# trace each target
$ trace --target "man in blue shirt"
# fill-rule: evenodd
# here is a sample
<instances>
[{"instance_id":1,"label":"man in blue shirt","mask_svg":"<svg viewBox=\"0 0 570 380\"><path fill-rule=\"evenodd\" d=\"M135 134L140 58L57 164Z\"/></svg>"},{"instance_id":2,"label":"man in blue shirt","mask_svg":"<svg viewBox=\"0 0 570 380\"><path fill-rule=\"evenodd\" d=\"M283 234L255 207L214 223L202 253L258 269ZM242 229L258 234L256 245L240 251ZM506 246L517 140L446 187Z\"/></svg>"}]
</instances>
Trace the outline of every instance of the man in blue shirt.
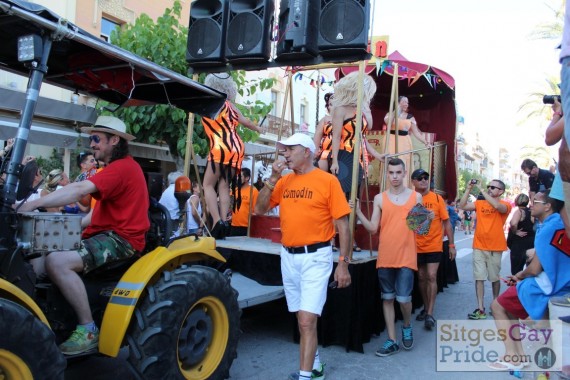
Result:
<instances>
[{"instance_id":1,"label":"man in blue shirt","mask_svg":"<svg viewBox=\"0 0 570 380\"><path fill-rule=\"evenodd\" d=\"M520 370L529 363L524 362L525 355L520 337L519 320L530 317L534 320L542 319L548 307L548 302L551 297L564 295L570 291L570 246L564 232L564 225L559 213L564 203L549 196L549 191L536 193L531 210L531 215L540 221L541 225L535 236L535 253L534 257L525 269L512 276L507 276L506 282L510 287L493 302L491 307L497 328L509 332L504 340L505 348L505 356L489 366L493 369L498 370Z\"/></svg>"}]
</instances>

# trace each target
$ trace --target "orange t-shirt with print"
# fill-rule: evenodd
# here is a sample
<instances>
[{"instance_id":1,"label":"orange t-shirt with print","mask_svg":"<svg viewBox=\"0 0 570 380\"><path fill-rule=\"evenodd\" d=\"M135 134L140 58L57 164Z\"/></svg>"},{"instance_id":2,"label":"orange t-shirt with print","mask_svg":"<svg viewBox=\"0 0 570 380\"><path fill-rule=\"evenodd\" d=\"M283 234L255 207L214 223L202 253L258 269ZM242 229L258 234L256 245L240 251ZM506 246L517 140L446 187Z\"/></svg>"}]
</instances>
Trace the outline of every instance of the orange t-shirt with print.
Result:
<instances>
[{"instance_id":1,"label":"orange t-shirt with print","mask_svg":"<svg viewBox=\"0 0 570 380\"><path fill-rule=\"evenodd\" d=\"M417 202L417 193L412 191L407 201L402 205L397 205L391 202L386 192L379 194L382 198L382 212L380 224L380 229L378 255L376 268L401 268L406 267L417 271L417 251L415 233L409 229L406 223L406 217L410 211Z\"/></svg>"},{"instance_id":2,"label":"orange t-shirt with print","mask_svg":"<svg viewBox=\"0 0 570 380\"><path fill-rule=\"evenodd\" d=\"M256 188L249 185L247 185L241 188L241 201L240 208L236 211L232 212L232 226L239 227L248 227L249 218L250 204L252 212L256 203L258 194L259 193ZM250 202L250 193L252 198L252 202Z\"/></svg>"},{"instance_id":3,"label":"orange t-shirt with print","mask_svg":"<svg viewBox=\"0 0 570 380\"><path fill-rule=\"evenodd\" d=\"M477 221L472 248L487 251L493 251L498 252L507 250L506 240L503 227L511 211L512 207L509 203L503 200L499 202L507 207L507 211L502 214L497 210L486 200L477 200L475 202Z\"/></svg>"},{"instance_id":4,"label":"orange t-shirt with print","mask_svg":"<svg viewBox=\"0 0 570 380\"><path fill-rule=\"evenodd\" d=\"M447 210L446 203L442 197L431 191L429 191L427 195L423 196L423 203L424 207L433 212L434 216L428 234L424 236L416 234L417 254L428 253L443 252L443 226L442 222L449 219L449 215Z\"/></svg>"},{"instance_id":5,"label":"orange t-shirt with print","mask_svg":"<svg viewBox=\"0 0 570 380\"><path fill-rule=\"evenodd\" d=\"M301 246L328 241L334 236L335 232L333 220L339 219L350 213L350 208L337 178L331 174L315 168L308 173L300 175L292 173L283 176L277 183L270 199L270 208L280 205L280 222L282 237L282 245L288 247Z\"/></svg>"}]
</instances>

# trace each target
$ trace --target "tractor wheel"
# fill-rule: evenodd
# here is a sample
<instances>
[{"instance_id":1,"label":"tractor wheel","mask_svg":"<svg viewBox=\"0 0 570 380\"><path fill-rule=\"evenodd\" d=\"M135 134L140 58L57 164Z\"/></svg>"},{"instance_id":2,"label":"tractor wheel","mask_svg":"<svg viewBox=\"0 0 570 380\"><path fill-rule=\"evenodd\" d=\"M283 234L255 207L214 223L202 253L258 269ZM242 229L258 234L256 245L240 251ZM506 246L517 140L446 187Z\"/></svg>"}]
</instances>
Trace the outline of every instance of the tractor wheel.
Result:
<instances>
[{"instance_id":1,"label":"tractor wheel","mask_svg":"<svg viewBox=\"0 0 570 380\"><path fill-rule=\"evenodd\" d=\"M55 336L48 326L47 326L26 309L20 305L6 299L0 299L0 379L20 379L24 380L41 379L63 379L65 369L67 364L64 356L58 348L55 341Z\"/></svg>"},{"instance_id":2,"label":"tractor wheel","mask_svg":"<svg viewBox=\"0 0 570 380\"><path fill-rule=\"evenodd\" d=\"M230 280L218 271L209 267L197 266L187 267L183 266L172 272L165 271L157 282L147 287L145 296L137 307L127 337L130 350L129 362L133 369L141 378L150 379L166 378L171 379L226 379L229 375L229 369L237 354L237 345L239 334L240 311L237 301L237 292L230 286Z\"/></svg>"}]
</instances>

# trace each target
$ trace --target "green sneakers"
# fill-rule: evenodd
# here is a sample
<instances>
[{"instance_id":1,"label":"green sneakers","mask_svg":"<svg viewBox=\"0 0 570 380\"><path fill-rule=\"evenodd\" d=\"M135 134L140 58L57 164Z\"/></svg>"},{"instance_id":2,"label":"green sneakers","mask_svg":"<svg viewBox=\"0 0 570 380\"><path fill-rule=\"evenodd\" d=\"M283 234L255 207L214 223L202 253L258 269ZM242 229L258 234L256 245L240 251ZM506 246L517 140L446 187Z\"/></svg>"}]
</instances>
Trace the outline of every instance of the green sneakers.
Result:
<instances>
[{"instance_id":1,"label":"green sneakers","mask_svg":"<svg viewBox=\"0 0 570 380\"><path fill-rule=\"evenodd\" d=\"M474 320L486 319L487 317L487 315L484 310L481 310L477 308L473 312L468 314L468 318Z\"/></svg>"},{"instance_id":2,"label":"green sneakers","mask_svg":"<svg viewBox=\"0 0 570 380\"><path fill-rule=\"evenodd\" d=\"M60 350L66 355L75 355L89 351L98 348L99 335L99 331L97 328L95 332L88 331L85 327L78 325L76 329L72 334L68 340L63 343L59 346Z\"/></svg>"},{"instance_id":3,"label":"green sneakers","mask_svg":"<svg viewBox=\"0 0 570 380\"><path fill-rule=\"evenodd\" d=\"M325 378L324 369L325 371L325 364L321 362L319 369L313 369L311 375L311 380L324 380ZM297 372L295 373L291 373L288 378L288 380L299 380L299 373Z\"/></svg>"},{"instance_id":4,"label":"green sneakers","mask_svg":"<svg viewBox=\"0 0 570 380\"><path fill-rule=\"evenodd\" d=\"M325 368L325 364L321 362L318 370L313 368L311 378L313 380L324 380L325 378L324 372Z\"/></svg>"}]
</instances>

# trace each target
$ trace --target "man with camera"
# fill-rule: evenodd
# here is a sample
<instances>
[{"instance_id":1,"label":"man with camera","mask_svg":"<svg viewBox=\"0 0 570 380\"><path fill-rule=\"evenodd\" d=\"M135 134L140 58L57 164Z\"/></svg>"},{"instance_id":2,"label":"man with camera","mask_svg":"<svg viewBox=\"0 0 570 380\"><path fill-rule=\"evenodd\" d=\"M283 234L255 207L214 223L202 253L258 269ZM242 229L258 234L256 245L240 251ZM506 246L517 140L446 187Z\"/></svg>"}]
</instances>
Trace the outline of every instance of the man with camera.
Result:
<instances>
[{"instance_id":1,"label":"man with camera","mask_svg":"<svg viewBox=\"0 0 570 380\"><path fill-rule=\"evenodd\" d=\"M539 192L543 192L546 190L551 188L554 180L554 174L547 170L538 168L536 162L530 159L524 159L521 165L521 168L529 178L529 194L530 202L532 203L535 194Z\"/></svg>"},{"instance_id":2,"label":"man with camera","mask_svg":"<svg viewBox=\"0 0 570 380\"><path fill-rule=\"evenodd\" d=\"M503 227L512 207L509 203L500 199L505 191L505 185L502 181L495 179L490 182L485 192L481 187L476 179L472 179L467 185L466 190L459 203L458 208L468 211L475 210L478 217L478 221L473 240L473 276L475 280L478 306L473 312L468 314L468 319L487 319L484 304L484 281L489 280L492 284L493 300L498 297L500 289L499 274L501 267L502 252L507 249ZM474 187L478 188L484 199L473 202L468 202L469 196Z\"/></svg>"}]
</instances>

